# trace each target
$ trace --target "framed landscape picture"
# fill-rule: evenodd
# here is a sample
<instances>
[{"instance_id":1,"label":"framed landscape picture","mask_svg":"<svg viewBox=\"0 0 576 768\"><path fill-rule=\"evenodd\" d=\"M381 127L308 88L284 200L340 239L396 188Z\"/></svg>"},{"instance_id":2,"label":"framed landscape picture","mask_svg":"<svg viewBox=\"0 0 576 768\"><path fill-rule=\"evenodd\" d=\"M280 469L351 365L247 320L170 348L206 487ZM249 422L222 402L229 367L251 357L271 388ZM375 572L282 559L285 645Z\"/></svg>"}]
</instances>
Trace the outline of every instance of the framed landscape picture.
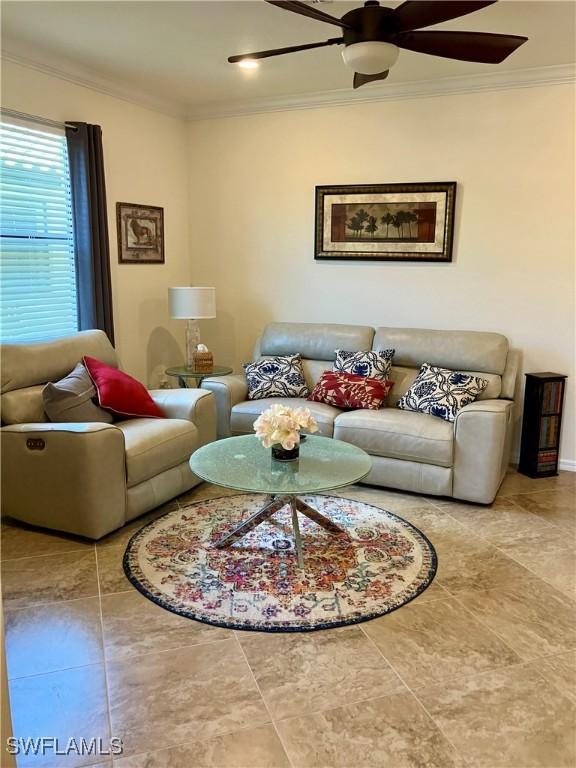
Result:
<instances>
[{"instance_id":1,"label":"framed landscape picture","mask_svg":"<svg viewBox=\"0 0 576 768\"><path fill-rule=\"evenodd\" d=\"M116 205L118 245L118 261L122 264L134 264L138 263L153 264L164 264L164 235L163 208L129 203L118 202Z\"/></svg>"},{"instance_id":2,"label":"framed landscape picture","mask_svg":"<svg viewBox=\"0 0 576 768\"><path fill-rule=\"evenodd\" d=\"M316 186L315 259L377 261L448 262L452 260L452 252L456 182L394 184L341 186Z\"/></svg>"}]
</instances>

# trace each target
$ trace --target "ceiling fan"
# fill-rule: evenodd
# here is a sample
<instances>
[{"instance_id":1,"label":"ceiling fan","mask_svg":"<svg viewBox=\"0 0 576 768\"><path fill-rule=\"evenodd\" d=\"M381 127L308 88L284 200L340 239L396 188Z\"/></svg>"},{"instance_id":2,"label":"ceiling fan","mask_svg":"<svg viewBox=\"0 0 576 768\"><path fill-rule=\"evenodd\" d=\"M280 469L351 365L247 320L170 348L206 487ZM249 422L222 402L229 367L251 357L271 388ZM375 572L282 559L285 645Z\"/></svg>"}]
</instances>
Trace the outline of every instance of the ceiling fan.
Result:
<instances>
[{"instance_id":1,"label":"ceiling fan","mask_svg":"<svg viewBox=\"0 0 576 768\"><path fill-rule=\"evenodd\" d=\"M265 0L272 5L341 28L342 36L325 41L232 56L228 58L228 62L255 66L255 60L311 49L341 44L345 46L342 52L344 61L354 72L353 88L357 88L372 81L383 80L388 76L390 67L394 65L401 49L464 61L487 63L500 63L528 39L522 36L473 32L447 31L415 31L426 27L460 17L494 4L498 0L408 0L394 9L382 6L375 0L367 0L362 7L350 11L338 18L297 0Z\"/></svg>"}]
</instances>

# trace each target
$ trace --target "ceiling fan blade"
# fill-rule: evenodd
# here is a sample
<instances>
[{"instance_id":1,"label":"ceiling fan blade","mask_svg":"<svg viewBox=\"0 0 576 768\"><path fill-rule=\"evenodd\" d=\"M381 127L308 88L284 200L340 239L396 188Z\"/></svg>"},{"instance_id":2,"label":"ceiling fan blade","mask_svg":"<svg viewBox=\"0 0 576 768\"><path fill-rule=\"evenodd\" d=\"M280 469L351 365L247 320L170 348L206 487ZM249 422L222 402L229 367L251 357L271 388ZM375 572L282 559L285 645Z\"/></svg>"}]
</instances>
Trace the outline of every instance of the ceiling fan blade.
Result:
<instances>
[{"instance_id":1,"label":"ceiling fan blade","mask_svg":"<svg viewBox=\"0 0 576 768\"><path fill-rule=\"evenodd\" d=\"M333 38L326 41L316 43L306 44L276 49L272 49L263 51L232 56L228 58L228 63L235 63L247 59L261 59L285 54L295 52L317 48L343 43L343 38Z\"/></svg>"},{"instance_id":2,"label":"ceiling fan blade","mask_svg":"<svg viewBox=\"0 0 576 768\"><path fill-rule=\"evenodd\" d=\"M431 31L399 33L394 39L394 43L401 48L417 52L464 61L484 63L499 63L503 61L521 45L529 39L527 37L511 35L471 32Z\"/></svg>"},{"instance_id":3,"label":"ceiling fan blade","mask_svg":"<svg viewBox=\"0 0 576 768\"><path fill-rule=\"evenodd\" d=\"M494 4L498 0L471 1L461 0L434 1L428 0L408 0L395 8L386 21L398 32L410 31L443 22L460 17Z\"/></svg>"},{"instance_id":4,"label":"ceiling fan blade","mask_svg":"<svg viewBox=\"0 0 576 768\"><path fill-rule=\"evenodd\" d=\"M295 13L303 15L316 20L321 21L335 25L345 29L353 29L350 25L337 18L297 0L265 0L270 4Z\"/></svg>"},{"instance_id":5,"label":"ceiling fan blade","mask_svg":"<svg viewBox=\"0 0 576 768\"><path fill-rule=\"evenodd\" d=\"M387 78L390 70L387 70L373 75L367 75L359 73L354 73L353 88L356 89L370 82L379 80L383 80Z\"/></svg>"}]
</instances>

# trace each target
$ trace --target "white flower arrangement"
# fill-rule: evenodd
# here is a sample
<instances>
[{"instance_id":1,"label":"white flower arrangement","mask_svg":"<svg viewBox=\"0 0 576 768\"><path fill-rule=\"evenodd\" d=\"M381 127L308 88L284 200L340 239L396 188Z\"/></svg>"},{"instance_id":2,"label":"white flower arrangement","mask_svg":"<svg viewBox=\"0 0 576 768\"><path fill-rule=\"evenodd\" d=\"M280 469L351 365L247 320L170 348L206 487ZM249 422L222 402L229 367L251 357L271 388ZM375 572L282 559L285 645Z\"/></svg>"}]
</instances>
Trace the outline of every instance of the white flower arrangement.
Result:
<instances>
[{"instance_id":1,"label":"white flower arrangement","mask_svg":"<svg viewBox=\"0 0 576 768\"><path fill-rule=\"evenodd\" d=\"M275 404L263 412L254 423L254 429L256 436L260 438L264 447L269 448L277 444L281 445L285 450L292 450L300 441L300 431L304 429L312 433L318 431L318 425L308 409L302 407L294 409L281 404Z\"/></svg>"}]
</instances>

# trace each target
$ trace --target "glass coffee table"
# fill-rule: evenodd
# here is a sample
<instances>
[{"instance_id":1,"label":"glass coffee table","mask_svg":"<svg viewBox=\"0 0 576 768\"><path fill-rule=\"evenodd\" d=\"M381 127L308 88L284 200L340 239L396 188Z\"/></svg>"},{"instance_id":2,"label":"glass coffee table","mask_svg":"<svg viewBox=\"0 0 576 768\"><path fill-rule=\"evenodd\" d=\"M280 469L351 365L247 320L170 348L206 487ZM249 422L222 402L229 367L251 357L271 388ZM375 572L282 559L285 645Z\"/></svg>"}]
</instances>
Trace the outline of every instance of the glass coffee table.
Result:
<instances>
[{"instance_id":1,"label":"glass coffee table","mask_svg":"<svg viewBox=\"0 0 576 768\"><path fill-rule=\"evenodd\" d=\"M301 494L320 492L343 487L363 479L370 471L372 464L370 457L365 451L348 443L331 438L309 435L300 443L300 458L294 461L280 462L272 459L270 449L265 449L255 434L228 438L213 442L198 449L190 459L191 471L203 480L232 489L265 494L266 498L262 507L233 529L216 543L216 547L222 548L232 543L266 520L286 505L291 509L298 564L303 567L302 547L298 519L298 511L329 532L339 535L346 535L344 530L299 498Z\"/></svg>"}]
</instances>

